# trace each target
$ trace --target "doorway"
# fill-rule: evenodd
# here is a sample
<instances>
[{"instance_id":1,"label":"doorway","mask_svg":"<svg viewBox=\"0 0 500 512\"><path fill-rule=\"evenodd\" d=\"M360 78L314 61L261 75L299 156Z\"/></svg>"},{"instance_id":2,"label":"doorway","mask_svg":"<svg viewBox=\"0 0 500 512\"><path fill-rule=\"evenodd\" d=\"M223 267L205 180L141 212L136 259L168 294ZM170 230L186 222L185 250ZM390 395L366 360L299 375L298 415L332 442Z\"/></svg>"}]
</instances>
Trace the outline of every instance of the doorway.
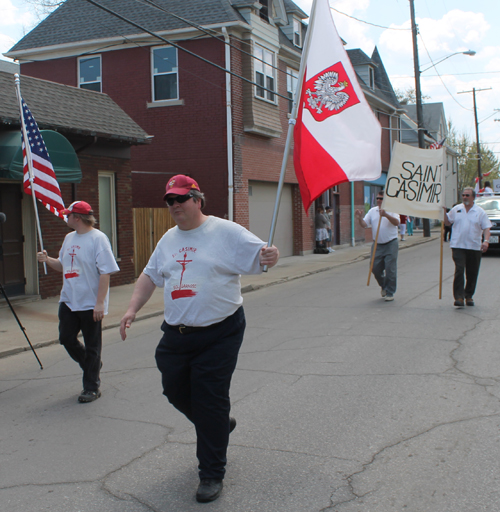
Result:
<instances>
[{"instance_id":1,"label":"doorway","mask_svg":"<svg viewBox=\"0 0 500 512\"><path fill-rule=\"evenodd\" d=\"M21 185L0 183L0 211L6 215L6 222L0 225L0 283L2 283L8 296L25 295L24 257L23 256L23 242L24 244L22 217L22 194Z\"/></svg>"}]
</instances>

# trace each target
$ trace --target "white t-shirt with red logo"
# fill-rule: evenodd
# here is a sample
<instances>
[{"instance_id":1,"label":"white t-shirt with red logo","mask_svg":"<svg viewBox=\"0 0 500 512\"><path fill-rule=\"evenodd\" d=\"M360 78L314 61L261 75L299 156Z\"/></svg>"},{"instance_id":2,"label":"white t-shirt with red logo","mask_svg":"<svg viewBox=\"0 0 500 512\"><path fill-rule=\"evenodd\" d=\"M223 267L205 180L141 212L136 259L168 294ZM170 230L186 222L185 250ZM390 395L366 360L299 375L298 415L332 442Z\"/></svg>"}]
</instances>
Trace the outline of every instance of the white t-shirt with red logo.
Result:
<instances>
[{"instance_id":1,"label":"white t-shirt with red logo","mask_svg":"<svg viewBox=\"0 0 500 512\"><path fill-rule=\"evenodd\" d=\"M63 285L59 302L64 302L73 311L85 311L94 309L96 302L100 275L116 273L120 270L115 260L109 240L106 235L97 229L93 229L81 235L74 231L66 235L59 254L59 259L63 268ZM104 305L104 314L108 314L109 288Z\"/></svg>"},{"instance_id":2,"label":"white t-shirt with red logo","mask_svg":"<svg viewBox=\"0 0 500 512\"><path fill-rule=\"evenodd\" d=\"M263 272L259 260L259 252L266 243L237 223L210 216L199 228L184 231L176 227L169 230L158 243L144 271L156 286L164 288L165 320L169 325L207 326L221 321L231 315L241 306L243 299L241 295L240 274L257 274Z\"/></svg>"}]
</instances>

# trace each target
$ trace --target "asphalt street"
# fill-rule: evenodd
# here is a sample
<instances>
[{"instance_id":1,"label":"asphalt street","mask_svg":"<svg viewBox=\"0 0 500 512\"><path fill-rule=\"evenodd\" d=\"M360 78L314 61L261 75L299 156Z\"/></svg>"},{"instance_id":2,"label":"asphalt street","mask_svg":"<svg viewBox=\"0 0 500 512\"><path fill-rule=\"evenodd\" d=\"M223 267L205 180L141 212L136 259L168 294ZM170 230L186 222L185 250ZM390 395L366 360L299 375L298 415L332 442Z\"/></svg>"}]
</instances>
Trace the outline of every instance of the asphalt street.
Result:
<instances>
[{"instance_id":1,"label":"asphalt street","mask_svg":"<svg viewBox=\"0 0 500 512\"><path fill-rule=\"evenodd\" d=\"M160 376L154 361L154 350L160 336L160 316L134 323L125 342L120 341L117 329L104 330L102 398L91 404L76 403L81 387L81 371L58 344L40 348L45 368L42 372L29 351L0 359L0 512L187 512L200 510L230 512L497 512L500 504L500 382L498 253L483 257L475 308L454 309L451 288L453 269L449 247L445 248L443 299L438 299L439 241L434 241L400 251L398 289L394 303L384 302L374 279L367 288L368 261L362 261L248 293L243 297L248 326L230 394L238 424L230 439L225 487L218 501L208 504L196 504L197 468L194 427L161 396Z\"/></svg>"}]
</instances>

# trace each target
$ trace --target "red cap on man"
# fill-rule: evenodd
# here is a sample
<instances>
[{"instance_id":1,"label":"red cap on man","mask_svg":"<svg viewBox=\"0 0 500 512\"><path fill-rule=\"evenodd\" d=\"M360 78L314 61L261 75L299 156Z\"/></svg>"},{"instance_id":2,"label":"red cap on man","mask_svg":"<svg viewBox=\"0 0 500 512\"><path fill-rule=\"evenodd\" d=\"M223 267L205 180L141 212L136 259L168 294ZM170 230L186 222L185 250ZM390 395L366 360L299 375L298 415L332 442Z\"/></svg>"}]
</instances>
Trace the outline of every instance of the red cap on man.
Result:
<instances>
[{"instance_id":1,"label":"red cap on man","mask_svg":"<svg viewBox=\"0 0 500 512\"><path fill-rule=\"evenodd\" d=\"M70 213L80 214L87 215L93 215L93 211L91 207L87 202L83 201L76 201L71 204L68 208L63 210L62 212L64 215L68 215Z\"/></svg>"},{"instance_id":2,"label":"red cap on man","mask_svg":"<svg viewBox=\"0 0 500 512\"><path fill-rule=\"evenodd\" d=\"M176 175L169 180L166 186L166 192L164 196L164 201L168 194L184 195L189 193L192 190L196 190L200 191L200 188L195 180L187 176L183 175Z\"/></svg>"}]
</instances>

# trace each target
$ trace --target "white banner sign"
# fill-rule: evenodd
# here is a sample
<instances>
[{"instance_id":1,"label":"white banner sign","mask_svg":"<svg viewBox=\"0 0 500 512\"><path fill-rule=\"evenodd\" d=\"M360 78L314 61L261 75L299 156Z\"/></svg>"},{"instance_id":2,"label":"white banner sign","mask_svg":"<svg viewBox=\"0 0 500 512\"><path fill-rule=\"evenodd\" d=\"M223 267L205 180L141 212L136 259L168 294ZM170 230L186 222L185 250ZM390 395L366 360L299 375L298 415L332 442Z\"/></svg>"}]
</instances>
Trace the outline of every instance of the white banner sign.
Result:
<instances>
[{"instance_id":1,"label":"white banner sign","mask_svg":"<svg viewBox=\"0 0 500 512\"><path fill-rule=\"evenodd\" d=\"M395 142L386 184L382 208L386 211L415 217L435 219L443 219L443 206L445 205L444 188L445 169L443 148L435 150L421 149Z\"/></svg>"}]
</instances>

